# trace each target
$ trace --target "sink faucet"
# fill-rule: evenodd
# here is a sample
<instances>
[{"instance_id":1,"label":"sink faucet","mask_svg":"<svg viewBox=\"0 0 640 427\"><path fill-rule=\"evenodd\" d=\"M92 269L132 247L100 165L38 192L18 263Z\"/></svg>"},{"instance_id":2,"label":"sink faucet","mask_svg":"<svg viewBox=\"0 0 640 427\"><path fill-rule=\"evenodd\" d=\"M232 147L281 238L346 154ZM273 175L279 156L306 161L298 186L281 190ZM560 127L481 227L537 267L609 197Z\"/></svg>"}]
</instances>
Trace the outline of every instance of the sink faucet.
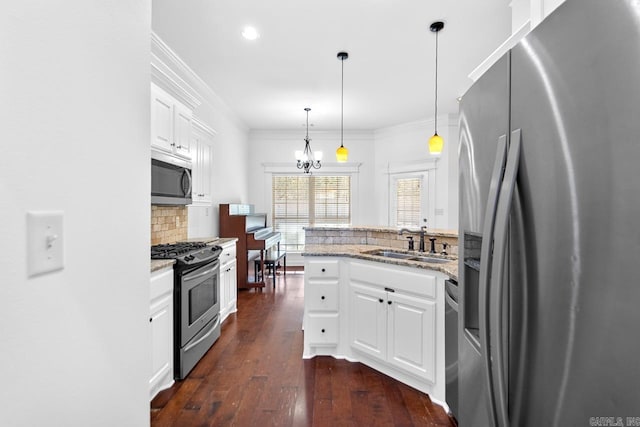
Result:
<instances>
[{"instance_id":1,"label":"sink faucet","mask_svg":"<svg viewBox=\"0 0 640 427\"><path fill-rule=\"evenodd\" d=\"M419 235L419 252L425 252L425 234L427 230L427 226L423 226L418 230L411 230L407 228L402 228L398 231L398 235L402 235L404 232L411 233L418 233ZM413 248L413 244L412 246L413 241L410 241L409 246L410 244L410 250L414 249Z\"/></svg>"}]
</instances>

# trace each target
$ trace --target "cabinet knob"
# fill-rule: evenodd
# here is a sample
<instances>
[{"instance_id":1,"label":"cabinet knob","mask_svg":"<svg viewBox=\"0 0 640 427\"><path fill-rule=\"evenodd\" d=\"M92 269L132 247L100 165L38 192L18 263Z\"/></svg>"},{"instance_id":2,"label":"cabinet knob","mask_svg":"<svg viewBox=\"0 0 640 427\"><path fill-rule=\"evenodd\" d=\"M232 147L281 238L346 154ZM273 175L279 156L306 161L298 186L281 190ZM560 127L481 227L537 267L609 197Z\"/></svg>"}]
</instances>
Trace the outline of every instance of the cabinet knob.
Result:
<instances>
[{"instance_id":1,"label":"cabinet knob","mask_svg":"<svg viewBox=\"0 0 640 427\"><path fill-rule=\"evenodd\" d=\"M176 147L176 144L174 143L169 144L173 147Z\"/></svg>"},{"instance_id":2,"label":"cabinet knob","mask_svg":"<svg viewBox=\"0 0 640 427\"><path fill-rule=\"evenodd\" d=\"M388 305L391 305L392 303L393 302L389 300L388 303Z\"/></svg>"},{"instance_id":3,"label":"cabinet knob","mask_svg":"<svg viewBox=\"0 0 640 427\"><path fill-rule=\"evenodd\" d=\"M322 329L321 332L324 333L325 333L325 329Z\"/></svg>"},{"instance_id":4,"label":"cabinet knob","mask_svg":"<svg viewBox=\"0 0 640 427\"><path fill-rule=\"evenodd\" d=\"M325 272L325 268L323 268L322 267L321 272Z\"/></svg>"},{"instance_id":5,"label":"cabinet knob","mask_svg":"<svg viewBox=\"0 0 640 427\"><path fill-rule=\"evenodd\" d=\"M379 301L381 303L383 303L383 299L380 298Z\"/></svg>"},{"instance_id":6,"label":"cabinet knob","mask_svg":"<svg viewBox=\"0 0 640 427\"><path fill-rule=\"evenodd\" d=\"M321 300L325 300L325 296L321 296Z\"/></svg>"},{"instance_id":7,"label":"cabinet knob","mask_svg":"<svg viewBox=\"0 0 640 427\"><path fill-rule=\"evenodd\" d=\"M149 322L152 322L153 318L149 318Z\"/></svg>"}]
</instances>

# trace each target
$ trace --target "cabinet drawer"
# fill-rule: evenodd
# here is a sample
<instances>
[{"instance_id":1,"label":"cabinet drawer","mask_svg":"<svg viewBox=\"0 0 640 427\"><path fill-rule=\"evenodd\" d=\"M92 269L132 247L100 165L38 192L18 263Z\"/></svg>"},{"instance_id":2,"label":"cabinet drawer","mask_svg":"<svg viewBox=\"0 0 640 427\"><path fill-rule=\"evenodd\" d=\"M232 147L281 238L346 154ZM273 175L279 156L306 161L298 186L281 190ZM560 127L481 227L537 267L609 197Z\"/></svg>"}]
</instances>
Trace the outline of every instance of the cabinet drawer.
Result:
<instances>
[{"instance_id":1,"label":"cabinet drawer","mask_svg":"<svg viewBox=\"0 0 640 427\"><path fill-rule=\"evenodd\" d=\"M377 263L368 263L357 261L350 264L350 279L353 281L391 288L397 291L402 290L432 299L436 297L436 276L427 270L422 270L397 267L386 267Z\"/></svg>"},{"instance_id":2,"label":"cabinet drawer","mask_svg":"<svg viewBox=\"0 0 640 427\"><path fill-rule=\"evenodd\" d=\"M338 314L309 314L305 326L304 335L305 333L305 341L309 346L337 345L339 334L339 318Z\"/></svg>"},{"instance_id":3,"label":"cabinet drawer","mask_svg":"<svg viewBox=\"0 0 640 427\"><path fill-rule=\"evenodd\" d=\"M232 261L235 260L236 256L236 246L234 245L224 248L219 258L220 260L221 266L223 266Z\"/></svg>"},{"instance_id":4,"label":"cabinet drawer","mask_svg":"<svg viewBox=\"0 0 640 427\"><path fill-rule=\"evenodd\" d=\"M315 279L318 278L339 278L339 260L331 260L315 259L306 261L305 266L305 273L307 277Z\"/></svg>"},{"instance_id":5,"label":"cabinet drawer","mask_svg":"<svg viewBox=\"0 0 640 427\"><path fill-rule=\"evenodd\" d=\"M167 293L172 293L173 289L173 266L168 268L151 273L150 284L150 300L154 301L154 299Z\"/></svg>"},{"instance_id":6,"label":"cabinet drawer","mask_svg":"<svg viewBox=\"0 0 640 427\"><path fill-rule=\"evenodd\" d=\"M305 289L305 305L307 311L338 311L338 283L309 283Z\"/></svg>"}]
</instances>

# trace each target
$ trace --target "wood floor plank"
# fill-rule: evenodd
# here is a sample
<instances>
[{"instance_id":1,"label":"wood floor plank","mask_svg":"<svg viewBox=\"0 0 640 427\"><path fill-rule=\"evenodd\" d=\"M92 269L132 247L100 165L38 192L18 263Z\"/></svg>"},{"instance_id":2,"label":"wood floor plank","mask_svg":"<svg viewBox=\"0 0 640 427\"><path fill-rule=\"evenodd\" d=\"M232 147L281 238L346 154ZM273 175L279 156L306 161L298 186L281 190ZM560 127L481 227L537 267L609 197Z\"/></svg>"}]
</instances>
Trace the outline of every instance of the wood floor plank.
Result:
<instances>
[{"instance_id":1,"label":"wood floor plank","mask_svg":"<svg viewBox=\"0 0 640 427\"><path fill-rule=\"evenodd\" d=\"M275 289L269 279L264 289L246 290L238 292L238 312L229 316L222 326L221 337L196 366L187 379L158 394L150 404L151 427L258 426L296 427L355 426L455 426L441 407L432 403L429 397L364 365L327 357L317 357L307 360L302 359L303 343L302 318L304 306L303 274L277 275Z\"/></svg>"}]
</instances>

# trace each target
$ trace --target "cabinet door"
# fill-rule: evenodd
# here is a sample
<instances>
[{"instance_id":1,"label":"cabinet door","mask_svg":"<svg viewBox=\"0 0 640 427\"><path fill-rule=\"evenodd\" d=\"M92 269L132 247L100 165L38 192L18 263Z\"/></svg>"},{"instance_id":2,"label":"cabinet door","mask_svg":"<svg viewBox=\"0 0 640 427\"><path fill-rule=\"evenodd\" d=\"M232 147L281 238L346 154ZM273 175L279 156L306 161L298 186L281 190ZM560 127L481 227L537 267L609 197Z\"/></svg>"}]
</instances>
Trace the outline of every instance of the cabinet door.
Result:
<instances>
[{"instance_id":1,"label":"cabinet door","mask_svg":"<svg viewBox=\"0 0 640 427\"><path fill-rule=\"evenodd\" d=\"M352 348L384 360L386 356L387 324L387 293L383 290L351 282L350 288L350 333L349 338Z\"/></svg>"},{"instance_id":2,"label":"cabinet door","mask_svg":"<svg viewBox=\"0 0 640 427\"><path fill-rule=\"evenodd\" d=\"M204 203L211 203L212 199L211 194L212 166L212 155L213 151L211 143L200 135L196 134L193 138L192 150L195 155L193 173L193 197L194 201Z\"/></svg>"},{"instance_id":3,"label":"cabinet door","mask_svg":"<svg viewBox=\"0 0 640 427\"><path fill-rule=\"evenodd\" d=\"M175 153L190 160L192 156L191 151L192 123L191 125L192 117L192 112L186 107L176 102L174 112L174 131Z\"/></svg>"},{"instance_id":4,"label":"cabinet door","mask_svg":"<svg viewBox=\"0 0 640 427\"><path fill-rule=\"evenodd\" d=\"M227 304L228 312L231 313L236 311L237 297L237 281L236 264L235 260L226 266L226 270L227 280L226 284L227 288Z\"/></svg>"},{"instance_id":5,"label":"cabinet door","mask_svg":"<svg viewBox=\"0 0 640 427\"><path fill-rule=\"evenodd\" d=\"M221 319L223 322L229 314L236 311L237 297L236 259L227 263L221 267L220 280L220 289Z\"/></svg>"},{"instance_id":6,"label":"cabinet door","mask_svg":"<svg viewBox=\"0 0 640 427\"><path fill-rule=\"evenodd\" d=\"M173 99L160 89L152 85L151 88L151 146L167 152L172 152L173 134Z\"/></svg>"},{"instance_id":7,"label":"cabinet door","mask_svg":"<svg viewBox=\"0 0 640 427\"><path fill-rule=\"evenodd\" d=\"M157 392L171 384L173 380L173 373L172 369L173 361L173 294L169 293L154 302L150 309L150 317L152 344L152 365L150 381L150 397L153 398Z\"/></svg>"},{"instance_id":8,"label":"cabinet door","mask_svg":"<svg viewBox=\"0 0 640 427\"><path fill-rule=\"evenodd\" d=\"M229 298L228 291L228 284L230 275L226 267L220 269L220 279L219 286L220 302L220 306L221 322L228 314L227 310Z\"/></svg>"},{"instance_id":9,"label":"cabinet door","mask_svg":"<svg viewBox=\"0 0 640 427\"><path fill-rule=\"evenodd\" d=\"M388 320L389 331L388 340L388 361L395 366L429 381L435 382L435 341L436 303L432 301L396 292L397 293L389 293Z\"/></svg>"}]
</instances>

